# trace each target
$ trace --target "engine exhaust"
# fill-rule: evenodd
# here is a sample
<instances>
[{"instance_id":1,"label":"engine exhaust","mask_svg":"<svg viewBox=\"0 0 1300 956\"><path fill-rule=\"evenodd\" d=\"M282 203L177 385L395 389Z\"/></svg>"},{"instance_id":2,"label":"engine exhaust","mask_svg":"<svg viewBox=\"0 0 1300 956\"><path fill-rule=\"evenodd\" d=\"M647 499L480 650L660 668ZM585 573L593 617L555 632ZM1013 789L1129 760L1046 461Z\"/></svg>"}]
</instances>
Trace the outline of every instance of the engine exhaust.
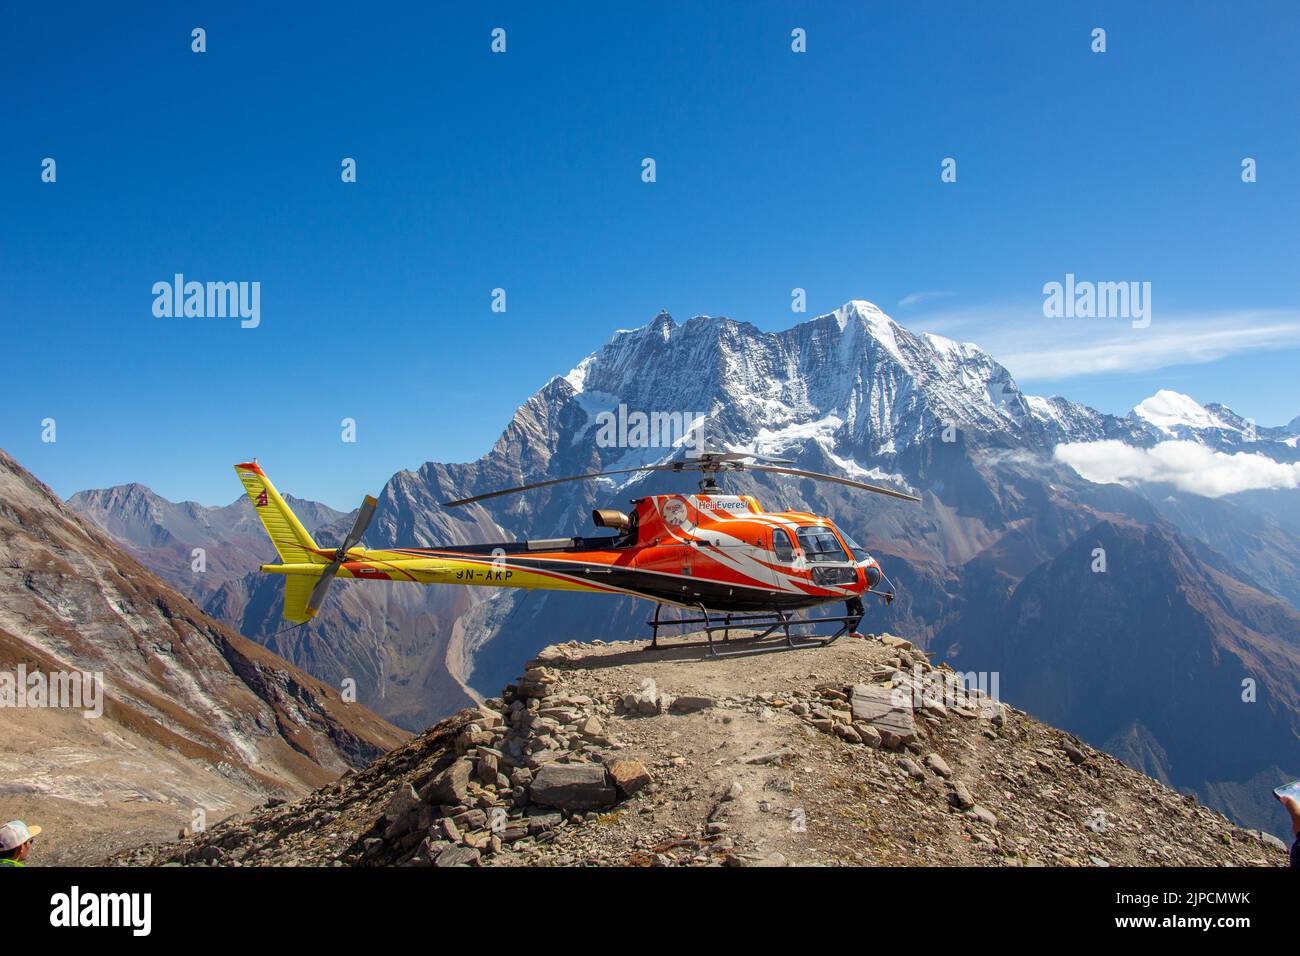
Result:
<instances>
[{"instance_id":1,"label":"engine exhaust","mask_svg":"<svg viewBox=\"0 0 1300 956\"><path fill-rule=\"evenodd\" d=\"M596 527L604 527L613 529L619 532L627 532L631 526L631 520L627 514L614 509L595 509L592 513L592 520Z\"/></svg>"}]
</instances>

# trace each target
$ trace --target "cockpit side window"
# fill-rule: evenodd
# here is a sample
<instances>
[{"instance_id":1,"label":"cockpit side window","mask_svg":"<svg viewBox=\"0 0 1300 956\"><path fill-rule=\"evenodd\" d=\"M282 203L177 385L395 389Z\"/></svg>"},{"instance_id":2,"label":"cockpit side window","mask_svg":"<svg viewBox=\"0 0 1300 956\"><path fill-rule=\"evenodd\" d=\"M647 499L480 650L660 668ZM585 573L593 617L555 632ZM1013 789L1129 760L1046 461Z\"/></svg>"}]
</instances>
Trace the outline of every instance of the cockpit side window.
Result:
<instances>
[{"instance_id":1,"label":"cockpit side window","mask_svg":"<svg viewBox=\"0 0 1300 956\"><path fill-rule=\"evenodd\" d=\"M794 545L787 531L778 528L773 530L773 549L776 559L783 563L791 563L794 559Z\"/></svg>"},{"instance_id":2,"label":"cockpit side window","mask_svg":"<svg viewBox=\"0 0 1300 956\"><path fill-rule=\"evenodd\" d=\"M835 534L829 528L819 527L799 527L797 531L797 537L810 563L844 563L850 560Z\"/></svg>"}]
</instances>

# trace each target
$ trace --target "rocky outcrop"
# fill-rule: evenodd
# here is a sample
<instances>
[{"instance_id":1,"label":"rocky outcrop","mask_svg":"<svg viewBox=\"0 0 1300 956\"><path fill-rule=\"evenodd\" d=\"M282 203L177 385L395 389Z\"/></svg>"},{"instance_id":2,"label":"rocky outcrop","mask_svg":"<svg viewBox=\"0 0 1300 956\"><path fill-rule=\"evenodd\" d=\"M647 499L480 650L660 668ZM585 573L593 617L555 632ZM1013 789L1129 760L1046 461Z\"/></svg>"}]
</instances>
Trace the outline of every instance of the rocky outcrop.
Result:
<instances>
[{"instance_id":1,"label":"rocky outcrop","mask_svg":"<svg viewBox=\"0 0 1300 956\"><path fill-rule=\"evenodd\" d=\"M974 688L903 639L882 635L842 641L820 650L698 662L698 646L647 651L642 644L559 645L546 649L501 696L460 712L366 768L299 801L226 820L205 835L116 857L118 864L405 866L915 864L956 865L1283 865L1276 841L1236 828L1222 817L1109 757ZM902 733L901 714L911 717L911 733Z\"/></svg>"}]
</instances>

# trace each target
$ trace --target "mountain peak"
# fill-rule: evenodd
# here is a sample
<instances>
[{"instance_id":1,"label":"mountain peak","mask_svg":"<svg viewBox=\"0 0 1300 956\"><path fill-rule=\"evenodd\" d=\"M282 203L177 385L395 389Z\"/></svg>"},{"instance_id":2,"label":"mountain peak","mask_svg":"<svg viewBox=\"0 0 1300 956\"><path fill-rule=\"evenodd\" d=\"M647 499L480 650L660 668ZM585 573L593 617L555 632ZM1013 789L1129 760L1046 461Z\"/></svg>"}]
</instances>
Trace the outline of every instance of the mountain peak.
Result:
<instances>
[{"instance_id":1,"label":"mountain peak","mask_svg":"<svg viewBox=\"0 0 1300 956\"><path fill-rule=\"evenodd\" d=\"M656 315L649 325L651 330L660 334L665 337L678 327L676 322L667 310L661 309Z\"/></svg>"},{"instance_id":2,"label":"mountain peak","mask_svg":"<svg viewBox=\"0 0 1300 956\"><path fill-rule=\"evenodd\" d=\"M1167 389L1161 389L1140 403L1133 410L1134 415L1150 424L1160 431L1171 435L1179 428L1201 429L1206 428L1230 429L1230 425L1186 394Z\"/></svg>"},{"instance_id":3,"label":"mountain peak","mask_svg":"<svg viewBox=\"0 0 1300 956\"><path fill-rule=\"evenodd\" d=\"M85 501L90 500L123 502L127 500L142 499L148 501L163 500L159 495L146 485L136 482L122 484L100 489L88 489L75 493L69 500Z\"/></svg>"},{"instance_id":4,"label":"mountain peak","mask_svg":"<svg viewBox=\"0 0 1300 956\"><path fill-rule=\"evenodd\" d=\"M893 330L901 327L892 318L871 301L854 299L847 302L832 313L841 331L844 331L848 324L856 319L876 337L886 335L892 338Z\"/></svg>"},{"instance_id":5,"label":"mountain peak","mask_svg":"<svg viewBox=\"0 0 1300 956\"><path fill-rule=\"evenodd\" d=\"M563 376L589 417L622 403L637 410L692 409L710 416L710 436L744 446L757 439L805 445L811 430L848 459L895 455L927 438L949 421L985 433L1021 434L1031 420L1033 435L1058 434L1080 418L1088 418L1088 435L1104 433L1089 410L1060 405L1039 416L1027 405L1010 373L980 348L930 333L913 333L867 299L852 299L834 310L777 331L764 331L745 321L698 316L679 326L664 311L639 329L621 331Z\"/></svg>"}]
</instances>

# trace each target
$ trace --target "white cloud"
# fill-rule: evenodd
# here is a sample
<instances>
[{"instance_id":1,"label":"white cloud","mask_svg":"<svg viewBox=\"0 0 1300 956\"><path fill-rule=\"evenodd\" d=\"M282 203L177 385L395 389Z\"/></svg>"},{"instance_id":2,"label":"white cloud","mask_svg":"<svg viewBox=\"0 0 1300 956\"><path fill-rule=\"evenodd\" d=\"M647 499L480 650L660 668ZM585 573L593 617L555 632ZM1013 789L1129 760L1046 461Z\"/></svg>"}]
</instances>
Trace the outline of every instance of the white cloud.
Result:
<instances>
[{"instance_id":1,"label":"white cloud","mask_svg":"<svg viewBox=\"0 0 1300 956\"><path fill-rule=\"evenodd\" d=\"M955 293L947 291L919 291L908 294L901 299L897 304L899 308L909 308L931 300L952 297Z\"/></svg>"},{"instance_id":2,"label":"white cloud","mask_svg":"<svg viewBox=\"0 0 1300 956\"><path fill-rule=\"evenodd\" d=\"M1277 462L1263 455L1241 452L1230 454L1216 451L1193 442L1181 441L1162 442L1151 448L1132 447L1116 439L1098 442L1061 444L1056 447L1054 456L1091 482L1130 485L1142 482L1169 483L1182 491L1212 498L1254 489L1300 489L1300 463L1290 464Z\"/></svg>"},{"instance_id":3,"label":"white cloud","mask_svg":"<svg viewBox=\"0 0 1300 956\"><path fill-rule=\"evenodd\" d=\"M1293 310L1246 310L1212 313L1155 314L1149 327L1135 330L1126 320L1045 318L1039 306L1006 307L984 306L974 309L937 313L915 323L916 328L956 334L978 343L1022 381L1055 381L1098 374L1144 372L1181 365L1210 363L1229 356L1259 351L1300 348L1300 312Z\"/></svg>"}]
</instances>

